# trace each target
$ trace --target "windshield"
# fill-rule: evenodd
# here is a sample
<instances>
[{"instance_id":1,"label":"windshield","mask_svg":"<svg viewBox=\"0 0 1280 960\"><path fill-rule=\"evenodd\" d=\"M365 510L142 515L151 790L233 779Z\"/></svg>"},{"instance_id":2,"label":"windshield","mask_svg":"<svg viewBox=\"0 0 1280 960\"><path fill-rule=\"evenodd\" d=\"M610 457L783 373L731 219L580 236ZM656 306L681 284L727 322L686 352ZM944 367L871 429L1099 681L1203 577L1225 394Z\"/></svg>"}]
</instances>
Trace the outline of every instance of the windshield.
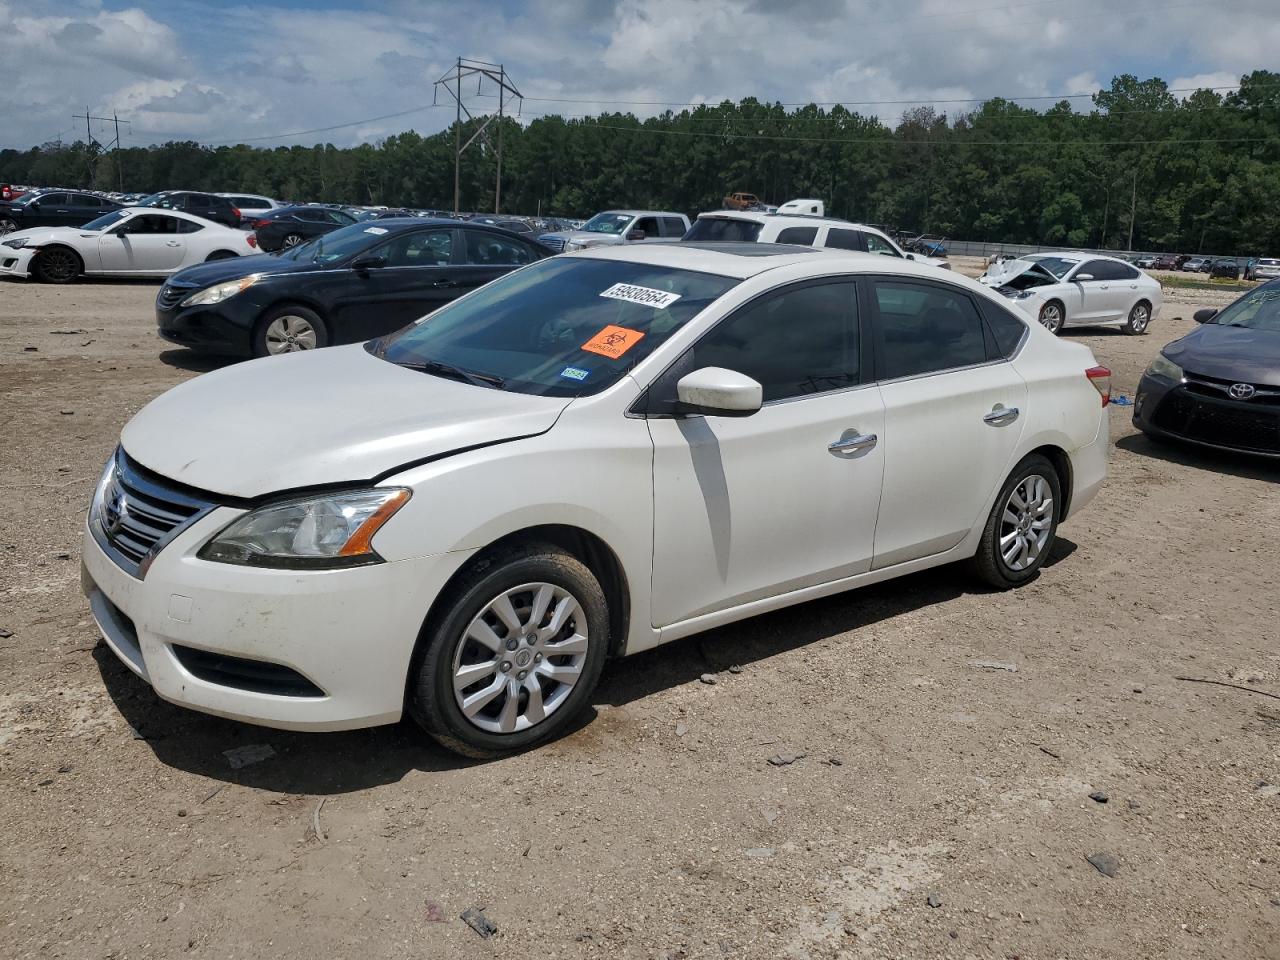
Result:
<instances>
[{"instance_id":1,"label":"windshield","mask_svg":"<svg viewBox=\"0 0 1280 960\"><path fill-rule=\"evenodd\" d=\"M79 229L94 231L102 231L127 218L129 215L122 211L113 211L89 222Z\"/></svg>"},{"instance_id":2,"label":"windshield","mask_svg":"<svg viewBox=\"0 0 1280 960\"><path fill-rule=\"evenodd\" d=\"M1077 260L1048 255L1034 255L1021 258L1035 263L1046 269L1056 277L1061 279L1081 262Z\"/></svg>"},{"instance_id":3,"label":"windshield","mask_svg":"<svg viewBox=\"0 0 1280 960\"><path fill-rule=\"evenodd\" d=\"M619 235L633 219L630 215L617 213L601 213L590 219L581 229L588 232Z\"/></svg>"},{"instance_id":4,"label":"windshield","mask_svg":"<svg viewBox=\"0 0 1280 960\"><path fill-rule=\"evenodd\" d=\"M1280 287L1263 286L1254 290L1232 304L1211 319L1209 323L1227 326L1234 326L1271 332L1280 333Z\"/></svg>"},{"instance_id":5,"label":"windshield","mask_svg":"<svg viewBox=\"0 0 1280 960\"><path fill-rule=\"evenodd\" d=\"M351 224L298 245L279 254L280 258L330 264L367 249L388 233L388 228L362 224Z\"/></svg>"},{"instance_id":6,"label":"windshield","mask_svg":"<svg viewBox=\"0 0 1280 960\"><path fill-rule=\"evenodd\" d=\"M149 195L137 201L134 205L136 206L159 207L168 208L172 206L173 201L171 196L161 192Z\"/></svg>"},{"instance_id":7,"label":"windshield","mask_svg":"<svg viewBox=\"0 0 1280 960\"><path fill-rule=\"evenodd\" d=\"M731 241L754 242L758 239L763 225L753 221L740 219L719 217L699 217L681 239L689 241Z\"/></svg>"},{"instance_id":8,"label":"windshield","mask_svg":"<svg viewBox=\"0 0 1280 960\"><path fill-rule=\"evenodd\" d=\"M371 353L405 366L444 365L515 392L552 396L590 395L610 386L702 310L738 283L732 278L652 265L593 259L557 258L544 260L492 282L410 326L368 345Z\"/></svg>"}]
</instances>

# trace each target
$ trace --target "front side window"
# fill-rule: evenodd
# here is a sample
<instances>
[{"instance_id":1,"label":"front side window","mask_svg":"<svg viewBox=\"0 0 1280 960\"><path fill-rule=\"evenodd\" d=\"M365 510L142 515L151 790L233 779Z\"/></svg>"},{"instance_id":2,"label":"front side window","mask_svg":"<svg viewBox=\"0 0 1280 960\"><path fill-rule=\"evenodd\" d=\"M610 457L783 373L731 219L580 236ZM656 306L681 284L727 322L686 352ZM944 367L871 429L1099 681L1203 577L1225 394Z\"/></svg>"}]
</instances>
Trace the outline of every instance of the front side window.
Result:
<instances>
[{"instance_id":1,"label":"front side window","mask_svg":"<svg viewBox=\"0 0 1280 960\"><path fill-rule=\"evenodd\" d=\"M816 237L817 227L790 227L781 230L775 242L782 244L812 245Z\"/></svg>"},{"instance_id":2,"label":"front side window","mask_svg":"<svg viewBox=\"0 0 1280 960\"><path fill-rule=\"evenodd\" d=\"M588 395L607 388L655 350L670 336L739 282L733 278L652 265L593 259L550 258L511 273L442 308L417 323L369 344L370 352L389 361L456 379L475 380L509 391L552 396Z\"/></svg>"},{"instance_id":3,"label":"front side window","mask_svg":"<svg viewBox=\"0 0 1280 960\"><path fill-rule=\"evenodd\" d=\"M722 217L699 217L682 238L687 241L722 242L756 242L762 230L762 224L751 220Z\"/></svg>"},{"instance_id":4,"label":"front side window","mask_svg":"<svg viewBox=\"0 0 1280 960\"><path fill-rule=\"evenodd\" d=\"M859 357L854 285L848 280L795 287L754 301L720 322L693 347L692 365L681 365L689 370L718 366L743 374L761 383L764 401L782 400L851 387L859 382Z\"/></svg>"},{"instance_id":5,"label":"front side window","mask_svg":"<svg viewBox=\"0 0 1280 960\"><path fill-rule=\"evenodd\" d=\"M344 212L339 210L325 210L323 214L323 219L341 226L349 225L355 222L355 218Z\"/></svg>"},{"instance_id":6,"label":"front side window","mask_svg":"<svg viewBox=\"0 0 1280 960\"><path fill-rule=\"evenodd\" d=\"M901 258L902 254L897 248L884 238L870 232L863 232L866 239L868 252Z\"/></svg>"},{"instance_id":7,"label":"front side window","mask_svg":"<svg viewBox=\"0 0 1280 960\"><path fill-rule=\"evenodd\" d=\"M877 280L875 287L875 300L878 310L876 333L878 344L878 379L888 380L931 373L983 363L987 358L982 321L973 303L967 296L930 285Z\"/></svg>"},{"instance_id":8,"label":"front side window","mask_svg":"<svg viewBox=\"0 0 1280 960\"><path fill-rule=\"evenodd\" d=\"M433 266L448 266L452 261L453 233L450 229L436 231L401 234L390 241L381 251L386 260L386 265L391 267L412 266L420 267Z\"/></svg>"},{"instance_id":9,"label":"front side window","mask_svg":"<svg viewBox=\"0 0 1280 960\"><path fill-rule=\"evenodd\" d=\"M37 198L41 206L45 208L68 205L68 195L64 193L51 193L42 195Z\"/></svg>"},{"instance_id":10,"label":"front side window","mask_svg":"<svg viewBox=\"0 0 1280 960\"><path fill-rule=\"evenodd\" d=\"M477 230L469 230L465 232L466 238L467 260L468 264L487 266L512 266L528 264L536 259L531 249L521 241L504 237L495 233Z\"/></svg>"},{"instance_id":11,"label":"front side window","mask_svg":"<svg viewBox=\"0 0 1280 960\"><path fill-rule=\"evenodd\" d=\"M1087 262L1081 266L1074 276L1078 279L1081 274L1090 275L1094 281L1103 281L1117 279L1113 274L1113 265L1108 261L1097 260Z\"/></svg>"},{"instance_id":12,"label":"front side window","mask_svg":"<svg viewBox=\"0 0 1280 960\"><path fill-rule=\"evenodd\" d=\"M144 215L134 216L121 226L118 232L130 235L174 234L178 232L178 220L174 216L158 215Z\"/></svg>"}]
</instances>

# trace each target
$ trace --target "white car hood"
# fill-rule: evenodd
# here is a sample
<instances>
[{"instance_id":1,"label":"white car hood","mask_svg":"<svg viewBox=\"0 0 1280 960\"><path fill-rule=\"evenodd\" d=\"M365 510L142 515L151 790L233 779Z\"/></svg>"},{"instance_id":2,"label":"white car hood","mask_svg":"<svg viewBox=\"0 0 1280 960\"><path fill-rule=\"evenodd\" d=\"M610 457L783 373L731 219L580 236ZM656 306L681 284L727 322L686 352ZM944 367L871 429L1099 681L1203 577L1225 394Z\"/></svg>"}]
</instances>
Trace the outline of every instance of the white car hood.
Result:
<instances>
[{"instance_id":1,"label":"white car hood","mask_svg":"<svg viewBox=\"0 0 1280 960\"><path fill-rule=\"evenodd\" d=\"M399 367L371 355L359 344L259 359L206 374L169 390L142 409L124 428L120 442L130 458L159 475L199 489L231 497L250 498L301 487L372 480L406 465L482 445L539 434L549 430L571 399L542 397L470 385Z\"/></svg>"},{"instance_id":2,"label":"white car hood","mask_svg":"<svg viewBox=\"0 0 1280 960\"><path fill-rule=\"evenodd\" d=\"M57 241L70 242L78 239L98 237L101 231L87 231L83 228L65 227L36 227L12 232L3 236L0 241L7 241L21 238L29 240L27 246L39 246Z\"/></svg>"},{"instance_id":3,"label":"white car hood","mask_svg":"<svg viewBox=\"0 0 1280 960\"><path fill-rule=\"evenodd\" d=\"M1020 276L1027 273L1037 273L1053 283L1060 283L1059 279L1037 262L1023 259L1014 259L992 265L979 279L982 284L997 288L1003 286Z\"/></svg>"}]
</instances>

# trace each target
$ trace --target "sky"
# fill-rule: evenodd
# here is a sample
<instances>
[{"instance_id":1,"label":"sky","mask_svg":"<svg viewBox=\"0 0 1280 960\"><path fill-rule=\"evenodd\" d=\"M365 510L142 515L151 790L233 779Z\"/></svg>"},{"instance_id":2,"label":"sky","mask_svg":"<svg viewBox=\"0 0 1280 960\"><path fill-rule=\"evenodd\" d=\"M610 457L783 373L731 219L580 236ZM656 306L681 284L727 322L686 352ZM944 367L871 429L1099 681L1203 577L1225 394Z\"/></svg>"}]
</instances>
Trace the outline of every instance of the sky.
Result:
<instances>
[{"instance_id":1,"label":"sky","mask_svg":"<svg viewBox=\"0 0 1280 960\"><path fill-rule=\"evenodd\" d=\"M1279 0L649 0L269 0L208 3L191 0L0 0L0 147L25 148L54 140L84 139L85 123L72 114L119 115L124 146L188 139L209 143L352 145L410 129L426 134L448 126L455 110L443 91L433 108L433 82L450 70L457 55L503 63L523 96L519 115L592 115L609 109L649 115L682 105L749 97L786 103L835 102L893 123L909 105L928 102L954 115L975 97L1038 98L1091 93L1121 73L1161 77L1174 88L1226 87L1254 68L1275 68L1280 42ZM494 110L496 88L470 83L463 92L473 114ZM93 135L105 143L114 133L110 125L93 120Z\"/></svg>"}]
</instances>

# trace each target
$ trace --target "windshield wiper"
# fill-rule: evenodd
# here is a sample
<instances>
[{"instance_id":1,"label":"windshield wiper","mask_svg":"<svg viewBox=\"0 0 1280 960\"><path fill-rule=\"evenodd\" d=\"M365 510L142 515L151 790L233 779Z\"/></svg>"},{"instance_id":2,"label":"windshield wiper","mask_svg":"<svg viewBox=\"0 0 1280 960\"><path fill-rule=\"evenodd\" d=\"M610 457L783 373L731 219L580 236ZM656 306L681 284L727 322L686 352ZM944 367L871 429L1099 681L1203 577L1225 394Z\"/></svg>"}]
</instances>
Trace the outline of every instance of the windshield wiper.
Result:
<instances>
[{"instance_id":1,"label":"windshield wiper","mask_svg":"<svg viewBox=\"0 0 1280 960\"><path fill-rule=\"evenodd\" d=\"M418 362L397 362L397 364L406 368L468 383L478 386L503 390L506 381L500 377L473 372L450 364L435 360L427 360Z\"/></svg>"}]
</instances>

